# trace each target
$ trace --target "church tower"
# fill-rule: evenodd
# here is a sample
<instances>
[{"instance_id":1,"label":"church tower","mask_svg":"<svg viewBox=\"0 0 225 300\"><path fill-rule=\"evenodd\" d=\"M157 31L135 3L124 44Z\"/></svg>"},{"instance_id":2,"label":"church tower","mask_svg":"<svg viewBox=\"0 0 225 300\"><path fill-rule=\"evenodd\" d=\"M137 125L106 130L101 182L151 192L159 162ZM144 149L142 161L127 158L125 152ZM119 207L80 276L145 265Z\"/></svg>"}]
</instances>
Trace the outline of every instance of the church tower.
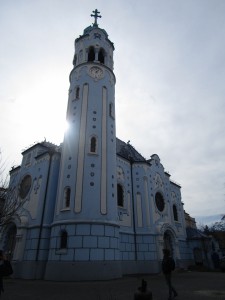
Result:
<instances>
[{"instance_id":1,"label":"church tower","mask_svg":"<svg viewBox=\"0 0 225 300\"><path fill-rule=\"evenodd\" d=\"M75 41L75 53L73 61L74 66L70 74L70 84L67 111L67 120L69 124L69 128L65 134L62 150L55 214L51 232L51 243L45 278L57 280L106 279L120 277L121 273L119 261L119 227L117 223L117 211L116 156L115 109L115 76L113 72L113 57L114 45L109 39L106 31L98 26L97 19L101 17L96 9L91 16L95 18L93 25L86 28L83 33Z\"/></svg>"}]
</instances>

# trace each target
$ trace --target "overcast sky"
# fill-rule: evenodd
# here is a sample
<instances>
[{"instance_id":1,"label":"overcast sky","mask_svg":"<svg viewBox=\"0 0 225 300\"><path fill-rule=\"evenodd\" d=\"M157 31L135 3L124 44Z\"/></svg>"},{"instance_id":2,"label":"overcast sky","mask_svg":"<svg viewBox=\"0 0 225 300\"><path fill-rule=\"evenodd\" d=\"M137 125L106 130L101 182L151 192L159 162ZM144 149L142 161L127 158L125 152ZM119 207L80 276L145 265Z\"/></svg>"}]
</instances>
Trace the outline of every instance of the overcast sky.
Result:
<instances>
[{"instance_id":1,"label":"overcast sky","mask_svg":"<svg viewBox=\"0 0 225 300\"><path fill-rule=\"evenodd\" d=\"M194 217L219 215L225 212L225 32L225 0L215 0L104 0L0 0L0 146L3 157L7 162L8 168L21 163L21 151L37 142L48 141L58 144L63 141L63 132L65 121L70 74L74 52L74 41L94 20L89 16L96 7L101 12L102 18L98 20L99 27L105 29L115 46L114 59L114 71L117 79L116 88L116 103L117 137L132 144L147 160L154 153L158 154L164 167L171 175L171 179L182 186L182 199L186 211Z\"/></svg>"}]
</instances>

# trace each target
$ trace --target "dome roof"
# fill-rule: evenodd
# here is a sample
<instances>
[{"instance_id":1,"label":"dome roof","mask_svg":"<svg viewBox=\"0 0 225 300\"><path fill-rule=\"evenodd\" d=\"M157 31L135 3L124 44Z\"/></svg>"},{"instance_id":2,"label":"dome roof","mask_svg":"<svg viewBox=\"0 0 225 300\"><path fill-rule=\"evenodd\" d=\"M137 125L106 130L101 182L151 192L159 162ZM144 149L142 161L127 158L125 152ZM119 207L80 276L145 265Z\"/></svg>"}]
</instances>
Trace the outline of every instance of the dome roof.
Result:
<instances>
[{"instance_id":1,"label":"dome roof","mask_svg":"<svg viewBox=\"0 0 225 300\"><path fill-rule=\"evenodd\" d=\"M109 40L107 32L103 29L98 27L97 19L100 18L101 18L100 13L96 8L91 15L92 18L93 16L95 20L93 24L85 28L83 32L83 35L80 35L79 38L78 38L74 41L77 42L82 38L88 35L90 35L91 31L97 29L101 31L105 36L105 39L109 41L113 48L114 51L114 44Z\"/></svg>"},{"instance_id":2,"label":"dome roof","mask_svg":"<svg viewBox=\"0 0 225 300\"><path fill-rule=\"evenodd\" d=\"M89 34L92 30L97 29L101 30L106 36L107 39L108 37L108 36L107 32L103 29L99 28L97 24L96 26L95 23L92 27L91 25L84 29L83 35L85 35Z\"/></svg>"}]
</instances>

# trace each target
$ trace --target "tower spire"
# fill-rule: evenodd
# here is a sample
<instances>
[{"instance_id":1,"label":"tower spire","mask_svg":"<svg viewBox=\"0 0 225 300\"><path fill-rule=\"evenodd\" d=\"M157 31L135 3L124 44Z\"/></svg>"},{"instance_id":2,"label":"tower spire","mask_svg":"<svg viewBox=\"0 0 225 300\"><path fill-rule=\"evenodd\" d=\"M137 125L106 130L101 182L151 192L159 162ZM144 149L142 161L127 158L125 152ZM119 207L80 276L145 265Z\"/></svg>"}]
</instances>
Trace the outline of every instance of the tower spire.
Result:
<instances>
[{"instance_id":1,"label":"tower spire","mask_svg":"<svg viewBox=\"0 0 225 300\"><path fill-rule=\"evenodd\" d=\"M98 28L97 19L97 18L101 18L101 15L99 15L100 13L96 8L95 10L91 12L95 13L90 15L92 17L94 17L95 21L94 20L93 26L97 26Z\"/></svg>"}]
</instances>

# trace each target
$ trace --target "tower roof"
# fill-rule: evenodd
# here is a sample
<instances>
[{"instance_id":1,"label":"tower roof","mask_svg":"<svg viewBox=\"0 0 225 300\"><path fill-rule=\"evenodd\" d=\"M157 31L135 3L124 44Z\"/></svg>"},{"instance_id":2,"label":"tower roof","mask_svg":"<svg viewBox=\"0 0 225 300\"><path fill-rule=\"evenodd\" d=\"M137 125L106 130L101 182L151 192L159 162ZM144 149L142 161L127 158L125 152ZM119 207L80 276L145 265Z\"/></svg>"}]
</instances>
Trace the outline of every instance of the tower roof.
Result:
<instances>
[{"instance_id":1,"label":"tower roof","mask_svg":"<svg viewBox=\"0 0 225 300\"><path fill-rule=\"evenodd\" d=\"M84 33L83 33L84 35L89 34L89 32L93 30L94 29L98 28L102 31L103 31L107 38L108 38L108 35L106 31L105 30L98 27L97 19L102 17L100 14L99 16L100 12L96 9L93 11L92 12L94 13L89 16L94 17L94 24L93 22L92 26L88 26L88 27L84 29Z\"/></svg>"},{"instance_id":2,"label":"tower roof","mask_svg":"<svg viewBox=\"0 0 225 300\"><path fill-rule=\"evenodd\" d=\"M108 39L108 34L107 33L104 29L100 28L97 26L96 27L93 23L93 25L91 25L84 29L83 35L87 35L93 30L97 28L103 32L106 36Z\"/></svg>"},{"instance_id":3,"label":"tower roof","mask_svg":"<svg viewBox=\"0 0 225 300\"><path fill-rule=\"evenodd\" d=\"M114 44L110 41L108 37L108 33L103 29L99 27L97 22L97 18L101 18L102 17L98 14L100 13L96 8L91 15L95 20L93 24L85 28L83 32L83 35L81 35L75 40L76 42L80 40L82 38L89 35L90 34L92 30L98 29L98 30L102 31L106 38L106 40L108 40L111 44L114 50Z\"/></svg>"}]
</instances>

